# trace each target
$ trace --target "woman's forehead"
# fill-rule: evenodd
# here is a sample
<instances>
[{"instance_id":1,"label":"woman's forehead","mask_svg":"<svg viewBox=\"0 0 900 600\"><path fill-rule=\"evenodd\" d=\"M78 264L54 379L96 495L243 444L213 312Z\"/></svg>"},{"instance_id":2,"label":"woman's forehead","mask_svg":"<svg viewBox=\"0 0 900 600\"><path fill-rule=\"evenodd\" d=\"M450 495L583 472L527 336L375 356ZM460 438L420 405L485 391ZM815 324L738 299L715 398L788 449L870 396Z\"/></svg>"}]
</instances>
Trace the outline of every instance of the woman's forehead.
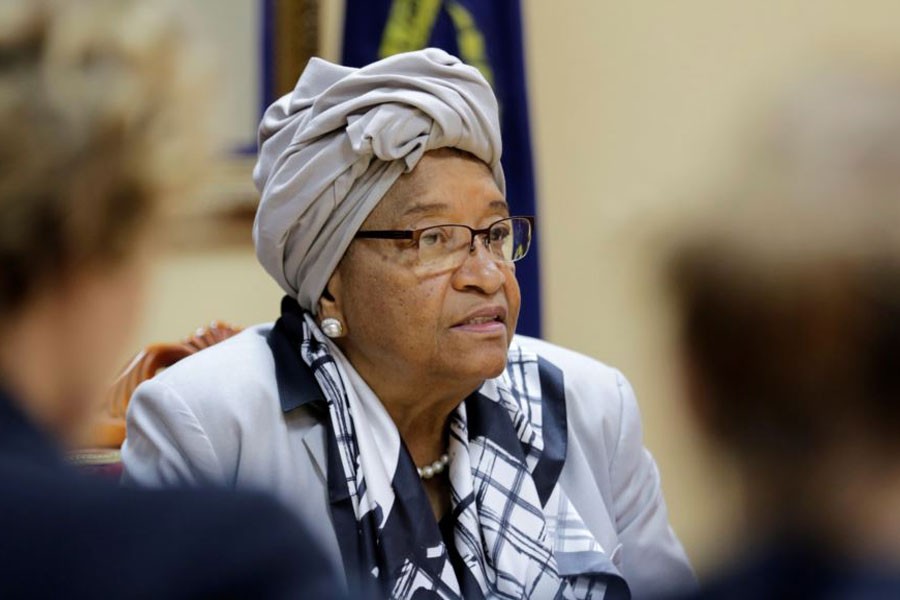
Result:
<instances>
[{"instance_id":1,"label":"woman's forehead","mask_svg":"<svg viewBox=\"0 0 900 600\"><path fill-rule=\"evenodd\" d=\"M400 178L375 208L367 221L385 223L408 222L427 217L454 216L477 219L487 214L508 214L508 206L494 179L490 169L481 161L463 153L445 154L427 153L412 172Z\"/></svg>"}]
</instances>

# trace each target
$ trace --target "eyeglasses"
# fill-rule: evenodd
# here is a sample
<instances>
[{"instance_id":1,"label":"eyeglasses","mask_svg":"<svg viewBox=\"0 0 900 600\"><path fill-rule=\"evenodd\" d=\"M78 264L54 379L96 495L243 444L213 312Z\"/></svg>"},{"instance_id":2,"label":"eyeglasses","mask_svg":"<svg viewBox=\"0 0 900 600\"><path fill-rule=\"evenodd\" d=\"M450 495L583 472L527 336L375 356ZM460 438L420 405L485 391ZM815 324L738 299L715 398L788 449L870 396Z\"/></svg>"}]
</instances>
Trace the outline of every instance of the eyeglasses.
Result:
<instances>
[{"instance_id":1,"label":"eyeglasses","mask_svg":"<svg viewBox=\"0 0 900 600\"><path fill-rule=\"evenodd\" d=\"M525 257L530 247L534 218L518 216L501 219L482 229L476 229L460 224L450 224L438 225L416 230L393 230L359 231L354 238L405 240L411 240L418 252L418 264L431 270L453 269L459 267L468 255L476 250L476 238L481 236L484 246L497 261L513 263Z\"/></svg>"}]
</instances>

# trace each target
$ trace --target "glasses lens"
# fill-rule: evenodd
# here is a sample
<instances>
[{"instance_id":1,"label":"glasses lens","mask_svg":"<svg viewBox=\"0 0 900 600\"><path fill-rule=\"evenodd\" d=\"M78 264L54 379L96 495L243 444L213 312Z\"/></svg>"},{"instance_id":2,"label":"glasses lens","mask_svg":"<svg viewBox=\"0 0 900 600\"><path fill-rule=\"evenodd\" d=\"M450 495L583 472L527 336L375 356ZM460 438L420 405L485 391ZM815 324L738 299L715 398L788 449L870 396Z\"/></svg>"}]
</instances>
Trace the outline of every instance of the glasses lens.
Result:
<instances>
[{"instance_id":1,"label":"glasses lens","mask_svg":"<svg viewBox=\"0 0 900 600\"><path fill-rule=\"evenodd\" d=\"M496 222L491 228L489 234L490 245L493 252L499 257L506 261L515 262L521 259L527 254L531 241L531 225L529 219L518 217L513 217Z\"/></svg>"},{"instance_id":2,"label":"glasses lens","mask_svg":"<svg viewBox=\"0 0 900 600\"><path fill-rule=\"evenodd\" d=\"M418 253L419 263L424 266L435 267L441 267L445 263L454 259L455 255L460 253L465 254L470 242L470 232L466 227L455 225L444 225L426 229L421 232L418 243Z\"/></svg>"},{"instance_id":3,"label":"glasses lens","mask_svg":"<svg viewBox=\"0 0 900 600\"><path fill-rule=\"evenodd\" d=\"M430 270L452 269L458 267L469 253L472 241L472 232L467 226L451 224L433 227L422 230L418 240L418 264ZM485 241L491 252L497 259L509 262L518 261L527 254L531 241L531 223L527 218L513 217L495 222L488 230Z\"/></svg>"}]
</instances>

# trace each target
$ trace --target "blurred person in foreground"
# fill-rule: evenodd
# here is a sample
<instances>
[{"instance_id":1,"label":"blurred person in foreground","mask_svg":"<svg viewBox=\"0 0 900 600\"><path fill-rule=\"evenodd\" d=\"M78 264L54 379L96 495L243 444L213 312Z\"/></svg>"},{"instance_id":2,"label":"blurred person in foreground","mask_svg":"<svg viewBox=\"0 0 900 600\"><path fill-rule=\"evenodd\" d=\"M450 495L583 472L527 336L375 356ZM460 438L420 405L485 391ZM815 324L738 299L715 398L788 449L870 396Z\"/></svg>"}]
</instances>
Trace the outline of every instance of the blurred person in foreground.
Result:
<instances>
[{"instance_id":1,"label":"blurred person in foreground","mask_svg":"<svg viewBox=\"0 0 900 600\"><path fill-rule=\"evenodd\" d=\"M175 365L137 390L128 410L128 436L122 451L128 483L150 486L188 483L269 489L315 524L335 563L355 586L394 598L622 598L693 585L693 575L667 517L655 463L643 446L637 402L627 380L615 369L547 342L514 335L520 302L514 263L530 250L532 219L510 212L516 200L505 198L497 99L479 71L438 49L393 56L356 70L313 58L293 91L273 104L263 117L255 179L262 196L253 233L260 262L287 293L277 323L259 325Z\"/></svg>"},{"instance_id":2,"label":"blurred person in foreground","mask_svg":"<svg viewBox=\"0 0 900 600\"><path fill-rule=\"evenodd\" d=\"M706 587L698 598L900 599L900 86L859 77L821 78L784 112L766 153L721 207L682 239L670 259L668 275L677 300L687 386L696 417L714 443L733 458L744 481L746 508L745 555Z\"/></svg>"},{"instance_id":3,"label":"blurred person in foreground","mask_svg":"<svg viewBox=\"0 0 900 600\"><path fill-rule=\"evenodd\" d=\"M183 27L149 2L119 0L73 1L5 0L0 6L0 412L0 598L175 598L248 597L261 598L332 597L340 585L300 524L272 499L246 494L192 491L137 491L86 478L67 465L62 451L74 442L94 412L134 329L141 303L148 246L147 224L153 221L159 200L179 192L186 172L197 172L198 131L192 111L204 109L190 97L198 91Z\"/></svg>"}]
</instances>

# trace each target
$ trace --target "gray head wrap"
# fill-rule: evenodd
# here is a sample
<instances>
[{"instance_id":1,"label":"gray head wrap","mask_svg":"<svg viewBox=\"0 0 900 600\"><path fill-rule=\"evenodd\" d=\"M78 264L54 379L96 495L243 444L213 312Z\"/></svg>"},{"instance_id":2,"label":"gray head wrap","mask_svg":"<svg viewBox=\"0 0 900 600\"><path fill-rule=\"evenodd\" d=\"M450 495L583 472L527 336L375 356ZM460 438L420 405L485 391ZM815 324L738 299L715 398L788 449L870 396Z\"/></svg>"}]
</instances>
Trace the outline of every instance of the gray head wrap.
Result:
<instances>
[{"instance_id":1,"label":"gray head wrap","mask_svg":"<svg viewBox=\"0 0 900 600\"><path fill-rule=\"evenodd\" d=\"M316 312L317 303L329 279L360 226L400 175L413 169L426 151L451 146L471 153L489 166L502 193L506 192L500 160L501 148L497 101L489 85L478 70L435 48L392 56L359 69L344 67L313 57L292 92L268 107L259 129L259 156L253 179L262 196L253 231L257 257L269 274L304 308Z\"/></svg>"}]
</instances>

